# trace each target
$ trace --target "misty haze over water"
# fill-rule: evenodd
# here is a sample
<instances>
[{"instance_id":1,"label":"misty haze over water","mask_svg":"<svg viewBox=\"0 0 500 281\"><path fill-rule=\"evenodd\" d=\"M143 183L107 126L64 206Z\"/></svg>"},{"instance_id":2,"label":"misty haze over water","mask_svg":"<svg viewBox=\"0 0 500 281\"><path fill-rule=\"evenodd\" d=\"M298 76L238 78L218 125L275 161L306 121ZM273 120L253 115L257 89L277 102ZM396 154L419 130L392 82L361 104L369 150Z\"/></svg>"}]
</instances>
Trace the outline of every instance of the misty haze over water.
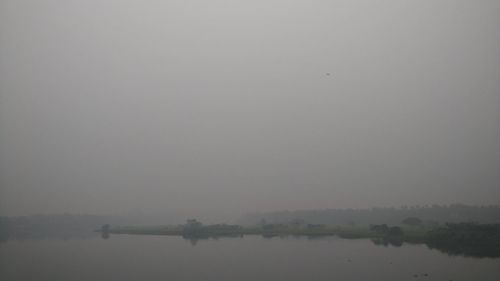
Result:
<instances>
[{"instance_id":1,"label":"misty haze over water","mask_svg":"<svg viewBox=\"0 0 500 281\"><path fill-rule=\"evenodd\" d=\"M12 216L45 213L90 213L94 214L151 213L179 213L182 217L203 216L208 220L236 220L242 213L302 209L351 208L460 203L481 205L500 204L500 54L500 4L495 1L386 1L378 4L372 1L165 1L157 2L123 1L5 1L0 1L0 214Z\"/></svg>"}]
</instances>

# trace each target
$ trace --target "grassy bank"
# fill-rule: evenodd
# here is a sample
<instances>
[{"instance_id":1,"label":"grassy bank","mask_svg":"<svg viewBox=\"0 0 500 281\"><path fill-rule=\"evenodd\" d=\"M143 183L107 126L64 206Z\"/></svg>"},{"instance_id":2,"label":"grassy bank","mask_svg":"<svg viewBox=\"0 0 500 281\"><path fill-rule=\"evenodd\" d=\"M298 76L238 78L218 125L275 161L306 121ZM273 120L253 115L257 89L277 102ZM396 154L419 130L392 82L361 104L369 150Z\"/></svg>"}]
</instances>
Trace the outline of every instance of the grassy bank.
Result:
<instances>
[{"instance_id":1,"label":"grassy bank","mask_svg":"<svg viewBox=\"0 0 500 281\"><path fill-rule=\"evenodd\" d=\"M390 234L383 231L375 230L368 226L326 226L322 225L314 226L304 226L274 225L245 227L234 225L230 225L218 224L220 225L194 226L188 226L184 225L174 226L123 226L113 227L109 229L109 233L114 234L154 235L164 235L194 237L214 237L227 236L250 235L261 235L269 237L276 236L338 236L344 238L354 239L359 238L383 238ZM398 227L402 232L392 236L397 236L406 241L418 241L424 239L427 233L431 229L424 227Z\"/></svg>"},{"instance_id":2,"label":"grassy bank","mask_svg":"<svg viewBox=\"0 0 500 281\"><path fill-rule=\"evenodd\" d=\"M341 226L333 226L306 224L268 224L257 226L246 227L235 225L220 224L210 225L203 225L195 220L189 220L185 225L171 226L134 226L112 227L107 226L102 229L103 234L162 235L180 236L192 240L223 237L242 237L246 235L261 235L265 237L308 236L306 237L336 236L348 239L371 239L374 244L400 246L404 243L418 243L425 244L430 248L436 249L451 255L457 255L481 257L500 257L500 224L485 224L463 223L447 224L443 226L388 226L384 224L380 225L360 226L353 225Z\"/></svg>"}]
</instances>

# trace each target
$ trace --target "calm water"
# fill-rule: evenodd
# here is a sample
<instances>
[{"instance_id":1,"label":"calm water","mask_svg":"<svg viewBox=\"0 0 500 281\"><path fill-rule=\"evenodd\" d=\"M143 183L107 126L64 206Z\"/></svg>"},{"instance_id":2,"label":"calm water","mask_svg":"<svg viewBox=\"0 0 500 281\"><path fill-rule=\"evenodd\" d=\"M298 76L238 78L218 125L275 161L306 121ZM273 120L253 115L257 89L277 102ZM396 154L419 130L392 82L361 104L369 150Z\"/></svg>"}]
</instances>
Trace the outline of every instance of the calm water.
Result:
<instances>
[{"instance_id":1,"label":"calm water","mask_svg":"<svg viewBox=\"0 0 500 281\"><path fill-rule=\"evenodd\" d=\"M46 281L97 280L143 281L164 280L216 281L233 280L434 280L472 280L477 281L500 280L500 259L452 257L435 250L429 250L425 245L404 245L400 247L375 246L370 240L346 240L332 237L311 240L306 238L265 238L258 236L246 236L242 238L222 238L218 240L201 240L196 243L178 237L113 235L108 240L97 237L85 239L53 240L29 240L19 241L13 240L0 244L0 281L30 280Z\"/></svg>"}]
</instances>

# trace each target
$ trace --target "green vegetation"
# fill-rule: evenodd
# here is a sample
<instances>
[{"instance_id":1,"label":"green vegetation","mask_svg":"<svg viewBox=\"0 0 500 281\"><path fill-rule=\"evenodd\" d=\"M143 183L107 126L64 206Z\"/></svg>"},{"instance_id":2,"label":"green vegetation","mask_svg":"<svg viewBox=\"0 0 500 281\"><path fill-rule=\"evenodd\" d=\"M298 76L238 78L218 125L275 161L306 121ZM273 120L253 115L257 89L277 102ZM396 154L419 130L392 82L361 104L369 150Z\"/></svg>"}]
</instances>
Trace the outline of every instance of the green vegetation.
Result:
<instances>
[{"instance_id":1,"label":"green vegetation","mask_svg":"<svg viewBox=\"0 0 500 281\"><path fill-rule=\"evenodd\" d=\"M112 227L109 229L109 233L116 234L130 234L151 235L176 235L174 236L182 235L182 228L178 226L120 226L116 227Z\"/></svg>"},{"instance_id":2,"label":"green vegetation","mask_svg":"<svg viewBox=\"0 0 500 281\"><path fill-rule=\"evenodd\" d=\"M319 224L307 224L303 223L299 224L292 222L288 224L266 224L258 226L249 226L245 227L236 225L221 224L205 225L195 220L188 220L185 225L171 226L159 226L137 227L130 226L120 227L113 227L109 229L109 233L118 234L168 235L188 237L213 237L230 236L253 235L262 235L267 237L280 236L336 236L353 239L360 238L379 238L388 236L393 237L406 237L406 231L412 239L418 238L422 238L426 235L426 231L416 231L411 227L405 227L381 225L363 226L330 226Z\"/></svg>"},{"instance_id":3,"label":"green vegetation","mask_svg":"<svg viewBox=\"0 0 500 281\"><path fill-rule=\"evenodd\" d=\"M109 233L122 234L169 235L181 236L192 241L202 239L224 237L241 237L245 235L261 235L265 237L305 236L309 237L328 236L337 236L349 239L357 239L362 238L371 239L374 244L387 246L389 245L400 246L404 243L419 243L426 244L430 247L454 255L467 255L483 257L500 257L500 224L480 224L470 223L448 224L444 226L430 226L412 225L390 226L385 224L365 226L352 225L344 226L331 226L320 224L308 224L301 220L293 220L286 224L270 224L262 221L260 225L243 227L243 226L222 224L204 225L196 220L192 219L187 221L185 225L171 226L134 227L113 227L109 229Z\"/></svg>"}]
</instances>

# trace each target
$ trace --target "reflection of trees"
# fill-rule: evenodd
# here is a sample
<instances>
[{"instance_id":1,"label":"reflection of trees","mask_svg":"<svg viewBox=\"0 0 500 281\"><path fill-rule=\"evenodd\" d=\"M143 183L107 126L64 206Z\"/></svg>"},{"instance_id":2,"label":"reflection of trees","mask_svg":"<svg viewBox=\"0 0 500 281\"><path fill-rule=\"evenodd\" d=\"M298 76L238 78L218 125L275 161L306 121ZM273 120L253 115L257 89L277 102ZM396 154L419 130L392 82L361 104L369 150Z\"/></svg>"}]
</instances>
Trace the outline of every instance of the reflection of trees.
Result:
<instances>
[{"instance_id":1,"label":"reflection of trees","mask_svg":"<svg viewBox=\"0 0 500 281\"><path fill-rule=\"evenodd\" d=\"M9 236L9 223L7 219L2 217L0 217L0 243L5 242L8 240Z\"/></svg>"},{"instance_id":2,"label":"reflection of trees","mask_svg":"<svg viewBox=\"0 0 500 281\"><path fill-rule=\"evenodd\" d=\"M455 224L447 224L446 227L438 228L429 232L426 244L432 249L436 249L451 255L456 255L478 257L500 257L500 224L485 224L463 223L457 223Z\"/></svg>"},{"instance_id":3,"label":"reflection of trees","mask_svg":"<svg viewBox=\"0 0 500 281\"><path fill-rule=\"evenodd\" d=\"M101 237L104 239L108 239L109 237L110 225L108 224L104 224L103 226L102 224L101 231Z\"/></svg>"},{"instance_id":4,"label":"reflection of trees","mask_svg":"<svg viewBox=\"0 0 500 281\"><path fill-rule=\"evenodd\" d=\"M199 241L218 240L222 238L241 238L244 236L242 235L222 235L212 236L190 235L182 235L182 238L188 241L192 246L196 246L197 245Z\"/></svg>"},{"instance_id":5,"label":"reflection of trees","mask_svg":"<svg viewBox=\"0 0 500 281\"><path fill-rule=\"evenodd\" d=\"M400 247L403 245L403 241L401 238L397 237L393 237L387 236L388 237L374 238L370 240L376 245L379 245L387 247L387 246L392 245L390 246Z\"/></svg>"},{"instance_id":6,"label":"reflection of trees","mask_svg":"<svg viewBox=\"0 0 500 281\"><path fill-rule=\"evenodd\" d=\"M438 250L449 255L455 255L480 258L485 257L496 258L500 257L500 224L486 224L464 223L456 223L452 224L448 224L444 227L435 228L427 233L426 237L419 241L425 243L429 248ZM400 247L405 240L405 236L393 235L385 235L371 240L376 245L388 246L390 245ZM371 230L386 230L385 227L376 227ZM390 234L390 227L389 229L388 234Z\"/></svg>"},{"instance_id":7,"label":"reflection of trees","mask_svg":"<svg viewBox=\"0 0 500 281\"><path fill-rule=\"evenodd\" d=\"M197 238L185 238L188 239L190 243L192 246L196 246L198 242L199 239Z\"/></svg>"},{"instance_id":8,"label":"reflection of trees","mask_svg":"<svg viewBox=\"0 0 500 281\"><path fill-rule=\"evenodd\" d=\"M439 251L447 254L451 256L462 256L466 257L489 258L500 258L500 249L497 247L492 247L485 245L463 245L459 243L445 243L441 244L431 243L427 243L428 249L435 249Z\"/></svg>"}]
</instances>

